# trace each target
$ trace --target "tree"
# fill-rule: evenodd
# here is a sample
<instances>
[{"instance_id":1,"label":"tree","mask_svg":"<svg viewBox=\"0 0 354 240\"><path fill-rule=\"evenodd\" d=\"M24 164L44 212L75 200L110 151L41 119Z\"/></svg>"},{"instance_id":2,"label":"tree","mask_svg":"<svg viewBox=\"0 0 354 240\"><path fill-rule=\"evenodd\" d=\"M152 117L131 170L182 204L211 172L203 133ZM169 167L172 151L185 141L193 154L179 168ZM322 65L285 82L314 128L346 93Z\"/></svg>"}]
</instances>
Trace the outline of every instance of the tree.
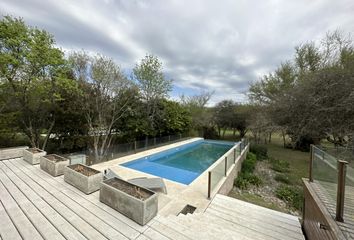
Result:
<instances>
[{"instance_id":1,"label":"tree","mask_svg":"<svg viewBox=\"0 0 354 240\"><path fill-rule=\"evenodd\" d=\"M235 106L236 104L231 100L224 100L220 102L215 105L214 110L214 120L217 126L219 136L221 136L221 129L223 129L223 131L222 135L224 138L225 133L228 128L232 128L233 118L234 120L235 114Z\"/></svg>"},{"instance_id":2,"label":"tree","mask_svg":"<svg viewBox=\"0 0 354 240\"><path fill-rule=\"evenodd\" d=\"M260 82L251 85L250 90L250 99L256 104L262 107L270 120L274 125L290 136L294 148L305 149L309 149L309 144L314 143L319 143L321 139L325 138L337 145L344 145L348 144L354 131L354 125L352 119L354 115L354 94L354 68L354 52L353 41L336 31L327 35L325 39L319 44L310 42L296 47L294 60L285 65L281 65L275 73L271 73L263 77Z\"/></svg>"},{"instance_id":3,"label":"tree","mask_svg":"<svg viewBox=\"0 0 354 240\"><path fill-rule=\"evenodd\" d=\"M73 53L70 57L71 64L76 77L80 83L81 88L83 92L82 104L85 110L85 117L89 131L89 135L92 139L92 145L95 157L95 161L101 161L106 154L112 143L113 137L118 134L120 130L116 124L125 112L129 111L129 103L132 98L130 88L133 87L132 83L125 77L120 68L113 60L104 56L98 55L92 57L83 52Z\"/></svg>"},{"instance_id":4,"label":"tree","mask_svg":"<svg viewBox=\"0 0 354 240\"><path fill-rule=\"evenodd\" d=\"M146 55L135 67L133 70L133 79L136 83L139 90L142 101L146 104L146 109L145 113L148 120L149 126L149 130L148 135L156 136L156 126L155 122L156 114L158 106L158 102L168 96L168 92L172 90L172 81L165 78L165 77L162 71L162 64L156 56L150 55Z\"/></svg>"},{"instance_id":5,"label":"tree","mask_svg":"<svg viewBox=\"0 0 354 240\"><path fill-rule=\"evenodd\" d=\"M209 101L214 92L203 92L199 94L192 96L188 96L182 95L180 100L182 105L188 110L191 115L191 128L196 130L200 136L209 137L213 137L214 133L214 128L213 113L211 109L206 107Z\"/></svg>"},{"instance_id":6,"label":"tree","mask_svg":"<svg viewBox=\"0 0 354 240\"><path fill-rule=\"evenodd\" d=\"M63 89L66 91L76 91L76 82L68 78L68 68L62 51L54 46L55 42L53 36L46 31L31 27L26 25L22 19L8 16L4 16L0 23L0 82L1 88L7 89L7 94L8 98L14 100L10 112L17 112L16 116L16 120L21 129L29 139L32 147L38 147L45 148L52 130L55 124L58 105L63 99L61 93ZM41 135L45 136L43 142Z\"/></svg>"}]
</instances>

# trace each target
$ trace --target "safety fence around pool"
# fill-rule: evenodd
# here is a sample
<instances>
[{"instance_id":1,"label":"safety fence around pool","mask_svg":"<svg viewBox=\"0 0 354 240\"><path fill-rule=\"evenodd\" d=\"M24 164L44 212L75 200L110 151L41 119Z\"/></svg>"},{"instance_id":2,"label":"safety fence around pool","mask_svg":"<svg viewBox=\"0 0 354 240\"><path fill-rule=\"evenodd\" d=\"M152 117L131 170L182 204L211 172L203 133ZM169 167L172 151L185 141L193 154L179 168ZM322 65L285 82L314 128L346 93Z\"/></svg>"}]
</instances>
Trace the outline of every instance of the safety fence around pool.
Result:
<instances>
[{"instance_id":1,"label":"safety fence around pool","mask_svg":"<svg viewBox=\"0 0 354 240\"><path fill-rule=\"evenodd\" d=\"M208 198L211 198L213 192L215 192L217 188L221 185L222 181L226 179L235 165L238 164L239 157L241 156L243 152L247 147L249 143L248 139L242 139L241 141L236 144L226 153L217 161L209 168L208 175Z\"/></svg>"}]
</instances>

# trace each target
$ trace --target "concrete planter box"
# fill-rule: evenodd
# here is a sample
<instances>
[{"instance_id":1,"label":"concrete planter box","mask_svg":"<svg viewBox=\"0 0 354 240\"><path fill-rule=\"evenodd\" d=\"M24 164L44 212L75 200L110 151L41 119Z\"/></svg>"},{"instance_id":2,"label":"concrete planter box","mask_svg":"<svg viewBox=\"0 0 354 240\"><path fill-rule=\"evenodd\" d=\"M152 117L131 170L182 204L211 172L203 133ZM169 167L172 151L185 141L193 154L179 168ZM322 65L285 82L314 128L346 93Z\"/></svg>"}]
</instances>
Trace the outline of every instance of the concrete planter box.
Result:
<instances>
[{"instance_id":1,"label":"concrete planter box","mask_svg":"<svg viewBox=\"0 0 354 240\"><path fill-rule=\"evenodd\" d=\"M69 165L69 160L65 158L55 154L49 154L51 155L41 156L40 159L40 168L45 171L51 175L55 177L64 174L64 171L65 167Z\"/></svg>"},{"instance_id":2,"label":"concrete planter box","mask_svg":"<svg viewBox=\"0 0 354 240\"><path fill-rule=\"evenodd\" d=\"M156 216L158 209L158 199L157 194L147 189L138 186L117 178L112 178L107 180L106 180L101 183L100 196L99 194L100 201L106 204L141 225L145 225L147 223Z\"/></svg>"},{"instance_id":3,"label":"concrete planter box","mask_svg":"<svg viewBox=\"0 0 354 240\"><path fill-rule=\"evenodd\" d=\"M35 164L39 164L40 162L40 157L46 155L46 152L40 149L36 148L29 148L24 150L23 151L23 159L29 163L33 165Z\"/></svg>"},{"instance_id":4,"label":"concrete planter box","mask_svg":"<svg viewBox=\"0 0 354 240\"><path fill-rule=\"evenodd\" d=\"M70 165L65 167L64 174L64 181L70 184L87 194L89 194L96 191L100 189L100 184L103 179L103 174L99 171L82 164L73 164L75 165Z\"/></svg>"}]
</instances>

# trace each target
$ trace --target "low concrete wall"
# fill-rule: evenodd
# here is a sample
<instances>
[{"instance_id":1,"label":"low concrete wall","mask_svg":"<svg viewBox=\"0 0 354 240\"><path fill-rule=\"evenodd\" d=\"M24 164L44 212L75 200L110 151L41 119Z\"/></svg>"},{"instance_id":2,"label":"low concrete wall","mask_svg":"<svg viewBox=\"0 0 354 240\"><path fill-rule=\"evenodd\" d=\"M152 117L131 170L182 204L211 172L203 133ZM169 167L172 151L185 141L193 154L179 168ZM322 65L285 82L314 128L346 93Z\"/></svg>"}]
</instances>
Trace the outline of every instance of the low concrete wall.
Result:
<instances>
[{"instance_id":1,"label":"low concrete wall","mask_svg":"<svg viewBox=\"0 0 354 240\"><path fill-rule=\"evenodd\" d=\"M228 174L226 178L226 179L221 186L218 191L218 193L224 195L228 195L229 193L232 189L234 184L234 180L238 175L239 171L240 172L243 160L246 158L247 154L249 151L249 143L248 145L243 151L236 161L235 165L233 166L231 170L229 170Z\"/></svg>"},{"instance_id":2,"label":"low concrete wall","mask_svg":"<svg viewBox=\"0 0 354 240\"><path fill-rule=\"evenodd\" d=\"M28 146L19 146L21 147L4 148L0 149L0 161L3 160L14 158L23 157L23 151L24 149L28 149Z\"/></svg>"}]
</instances>

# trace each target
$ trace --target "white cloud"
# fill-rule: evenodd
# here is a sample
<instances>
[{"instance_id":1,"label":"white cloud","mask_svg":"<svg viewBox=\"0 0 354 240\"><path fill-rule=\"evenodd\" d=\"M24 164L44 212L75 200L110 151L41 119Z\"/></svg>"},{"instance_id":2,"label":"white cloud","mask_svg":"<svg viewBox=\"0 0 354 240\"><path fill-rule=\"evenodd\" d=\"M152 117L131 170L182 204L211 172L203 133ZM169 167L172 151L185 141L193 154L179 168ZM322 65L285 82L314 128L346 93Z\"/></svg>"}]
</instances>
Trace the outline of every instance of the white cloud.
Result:
<instances>
[{"instance_id":1,"label":"white cloud","mask_svg":"<svg viewBox=\"0 0 354 240\"><path fill-rule=\"evenodd\" d=\"M147 53L155 54L163 61L167 75L174 80L176 86L197 91L207 90L215 92L212 102L214 103L225 98L244 101L249 82L255 81L263 74L276 68L279 63L292 57L294 46L306 41L320 39L328 31L332 31L338 28L348 32L354 30L354 1L350 0L309 0L290 1L224 0L220 1L202 0L183 1L177 0L164 1L160 0L140 1L125 0L117 1L108 0L102 1L87 0L81 1L2 0L0 4L1 13L24 17L26 22L45 29L54 34L58 45L66 49L84 49L90 52L99 52L115 59L125 68L132 68L136 62Z\"/></svg>"}]
</instances>

